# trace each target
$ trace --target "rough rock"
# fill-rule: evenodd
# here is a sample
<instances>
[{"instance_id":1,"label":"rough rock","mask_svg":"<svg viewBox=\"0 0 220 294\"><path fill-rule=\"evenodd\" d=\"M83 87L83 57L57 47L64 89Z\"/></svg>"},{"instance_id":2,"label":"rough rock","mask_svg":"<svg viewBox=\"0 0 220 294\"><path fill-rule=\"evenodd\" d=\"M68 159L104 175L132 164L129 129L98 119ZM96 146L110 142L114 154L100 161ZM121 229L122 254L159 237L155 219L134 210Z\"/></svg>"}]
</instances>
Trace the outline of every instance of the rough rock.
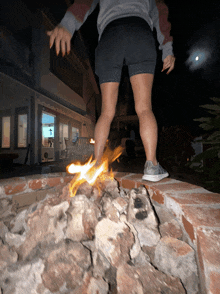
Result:
<instances>
[{"instance_id":1,"label":"rough rock","mask_svg":"<svg viewBox=\"0 0 220 294\"><path fill-rule=\"evenodd\" d=\"M163 237L157 245L155 252L154 265L160 270L167 274L169 274L174 276L180 278L186 290L187 290L187 294L194 294L198 293L198 276L194 250L187 244L185 242L175 239L171 237Z\"/></svg>"},{"instance_id":2,"label":"rough rock","mask_svg":"<svg viewBox=\"0 0 220 294\"><path fill-rule=\"evenodd\" d=\"M95 231L95 241L96 249L100 251L106 258L110 262L112 266L116 267L120 265L121 263L125 263L131 259L129 253L132 246L134 242L134 237L127 225L121 222L116 223L104 217L97 225Z\"/></svg>"},{"instance_id":3,"label":"rough rock","mask_svg":"<svg viewBox=\"0 0 220 294\"><path fill-rule=\"evenodd\" d=\"M13 248L17 249L25 242L26 238L26 233L25 231L22 235L18 234L14 234L10 232L8 232L6 233L4 238L8 245L12 247Z\"/></svg>"},{"instance_id":4,"label":"rough rock","mask_svg":"<svg viewBox=\"0 0 220 294\"><path fill-rule=\"evenodd\" d=\"M81 285L72 291L67 293L70 294L98 294L96 293L103 294L108 294L109 288L108 283L107 283L101 278L97 278L97 279L93 277L91 272L89 271L90 272L86 272L84 276L82 285Z\"/></svg>"},{"instance_id":5,"label":"rough rock","mask_svg":"<svg viewBox=\"0 0 220 294\"><path fill-rule=\"evenodd\" d=\"M172 221L173 218L174 220L174 216L169 212L167 208L163 207L161 207L156 203L154 203L154 208L160 224L164 224L163 223Z\"/></svg>"},{"instance_id":6,"label":"rough rock","mask_svg":"<svg viewBox=\"0 0 220 294\"><path fill-rule=\"evenodd\" d=\"M17 253L10 248L7 244L3 244L3 243L0 239L0 270L1 270L10 265L17 262L18 257Z\"/></svg>"},{"instance_id":7,"label":"rough rock","mask_svg":"<svg viewBox=\"0 0 220 294\"><path fill-rule=\"evenodd\" d=\"M34 260L30 263L18 263L6 269L3 270L5 271L0 272L0 284L4 294L25 294L38 293L37 290L39 285L42 284L42 280L41 275L44 269L44 265L42 260L40 259L38 260Z\"/></svg>"},{"instance_id":8,"label":"rough rock","mask_svg":"<svg viewBox=\"0 0 220 294\"><path fill-rule=\"evenodd\" d=\"M133 267L127 264L123 264L117 268L117 293L120 294L128 294L128 293L132 294L136 294L136 293L140 294L144 294L144 290L140 281L138 275Z\"/></svg>"},{"instance_id":9,"label":"rough rock","mask_svg":"<svg viewBox=\"0 0 220 294\"><path fill-rule=\"evenodd\" d=\"M64 239L65 235L64 233L64 229L67 225L67 217L66 212L69 207L69 202L65 201L57 205L53 206L48 205L46 201L40 208L36 210L32 213L28 215L27 221L26 223L28 228L26 237L24 241L21 245L18 250L19 256L24 260L39 243L44 242L51 242L55 243L55 244Z\"/></svg>"},{"instance_id":10,"label":"rough rock","mask_svg":"<svg viewBox=\"0 0 220 294\"><path fill-rule=\"evenodd\" d=\"M117 288L118 294L125 294L129 293L134 294L138 293L139 294L143 294L147 293L158 294L164 293L169 294L184 294L186 293L179 279L167 275L156 270L150 263L147 263L143 266L139 265L133 266L126 264L121 265L117 270Z\"/></svg>"},{"instance_id":11,"label":"rough rock","mask_svg":"<svg viewBox=\"0 0 220 294\"><path fill-rule=\"evenodd\" d=\"M112 201L112 203L115 207L121 216L122 213L127 213L127 209L128 203L126 200L121 197L117 197L116 199Z\"/></svg>"},{"instance_id":12,"label":"rough rock","mask_svg":"<svg viewBox=\"0 0 220 294\"><path fill-rule=\"evenodd\" d=\"M143 265L136 265L135 268L136 272L138 275L140 281L143 286L144 290L144 293L155 293L162 294L160 293L173 294L186 294L186 292L184 288L179 279L171 276L172 275L167 275L155 269L150 263L146 263L143 267Z\"/></svg>"},{"instance_id":13,"label":"rough rock","mask_svg":"<svg viewBox=\"0 0 220 294\"><path fill-rule=\"evenodd\" d=\"M183 234L182 230L178 222L174 219L173 218L170 222L166 222L161 225L160 224L159 230L162 237L169 236L167 237L171 237L182 240Z\"/></svg>"},{"instance_id":14,"label":"rough rock","mask_svg":"<svg viewBox=\"0 0 220 294\"><path fill-rule=\"evenodd\" d=\"M16 215L16 216L10 223L10 231L11 233L20 234L23 230L24 232L25 226L25 221L27 210L24 210L22 211Z\"/></svg>"},{"instance_id":15,"label":"rough rock","mask_svg":"<svg viewBox=\"0 0 220 294\"><path fill-rule=\"evenodd\" d=\"M70 207L67 212L68 218L67 224L66 237L74 241L82 241L89 240L93 239L94 235L95 228L98 222L98 220L101 215L99 208L84 195L77 195L71 199Z\"/></svg>"},{"instance_id":16,"label":"rough rock","mask_svg":"<svg viewBox=\"0 0 220 294\"><path fill-rule=\"evenodd\" d=\"M111 266L110 263L101 252L96 249L94 241L83 241L82 244L92 252L93 273L93 275L96 279L97 278L99 277L104 278L105 274L106 271L110 269Z\"/></svg>"},{"instance_id":17,"label":"rough rock","mask_svg":"<svg viewBox=\"0 0 220 294\"><path fill-rule=\"evenodd\" d=\"M0 220L2 220L10 222L10 220L14 217L15 217L16 214L14 208L12 204L12 200L9 198L0 198Z\"/></svg>"},{"instance_id":18,"label":"rough rock","mask_svg":"<svg viewBox=\"0 0 220 294\"><path fill-rule=\"evenodd\" d=\"M107 178L103 181L102 181L100 185L102 189L103 193L104 196L106 194L104 193L110 194L113 199L115 199L120 196L119 192L118 183L115 179Z\"/></svg>"},{"instance_id":19,"label":"rough rock","mask_svg":"<svg viewBox=\"0 0 220 294\"><path fill-rule=\"evenodd\" d=\"M130 196L128 208L128 213L127 218L128 222L132 224L138 232L138 236L141 246L154 246L158 243L160 239L160 235L158 229L158 224L157 219L154 212L145 188L141 187L138 189L132 189L130 192Z\"/></svg>"},{"instance_id":20,"label":"rough rock","mask_svg":"<svg viewBox=\"0 0 220 294\"><path fill-rule=\"evenodd\" d=\"M106 195L104 196L103 196L101 201L102 209L102 214L104 215L112 221L117 222L119 221L119 216L120 216L118 211L116 207L114 206L112 202L112 198L110 196Z\"/></svg>"},{"instance_id":21,"label":"rough rock","mask_svg":"<svg viewBox=\"0 0 220 294\"><path fill-rule=\"evenodd\" d=\"M6 227L3 221L0 221L0 237L4 242L5 236L5 235L8 231L7 225Z\"/></svg>"},{"instance_id":22,"label":"rough rock","mask_svg":"<svg viewBox=\"0 0 220 294\"><path fill-rule=\"evenodd\" d=\"M49 256L46 259L45 265L45 269L42 275L43 284L47 288L52 292L58 292L64 286L68 289L74 289L82 283L84 272L88 270L88 269L91 264L91 259L89 250L84 247L81 243L77 242L69 241L59 243L57 246L57 248L50 252Z\"/></svg>"}]
</instances>

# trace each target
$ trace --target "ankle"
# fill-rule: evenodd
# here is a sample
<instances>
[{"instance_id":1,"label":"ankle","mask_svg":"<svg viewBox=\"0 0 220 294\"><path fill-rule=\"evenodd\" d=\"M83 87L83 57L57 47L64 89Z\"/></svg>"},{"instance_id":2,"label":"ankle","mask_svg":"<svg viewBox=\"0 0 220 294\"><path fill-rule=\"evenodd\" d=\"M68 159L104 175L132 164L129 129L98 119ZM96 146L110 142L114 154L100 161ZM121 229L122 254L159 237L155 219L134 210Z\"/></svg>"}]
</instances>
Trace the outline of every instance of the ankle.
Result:
<instances>
[{"instance_id":1,"label":"ankle","mask_svg":"<svg viewBox=\"0 0 220 294\"><path fill-rule=\"evenodd\" d=\"M151 161L155 167L156 165L157 167L158 161L156 160L148 160L146 161Z\"/></svg>"}]
</instances>

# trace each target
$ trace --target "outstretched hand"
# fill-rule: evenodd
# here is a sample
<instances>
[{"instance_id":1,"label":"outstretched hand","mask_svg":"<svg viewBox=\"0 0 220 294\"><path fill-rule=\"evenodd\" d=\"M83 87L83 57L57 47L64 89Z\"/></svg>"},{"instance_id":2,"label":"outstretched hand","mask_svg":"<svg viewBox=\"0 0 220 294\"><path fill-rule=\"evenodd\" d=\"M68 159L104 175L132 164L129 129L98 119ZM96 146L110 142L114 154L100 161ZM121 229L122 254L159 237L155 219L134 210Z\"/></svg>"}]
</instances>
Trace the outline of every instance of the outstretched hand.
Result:
<instances>
[{"instance_id":1,"label":"outstretched hand","mask_svg":"<svg viewBox=\"0 0 220 294\"><path fill-rule=\"evenodd\" d=\"M58 25L51 31L47 31L47 34L50 38L50 48L52 47L55 42L56 54L58 55L61 49L62 55L63 57L66 53L69 54L71 49L71 39L72 37L70 33L64 28Z\"/></svg>"},{"instance_id":2,"label":"outstretched hand","mask_svg":"<svg viewBox=\"0 0 220 294\"><path fill-rule=\"evenodd\" d=\"M161 72L162 72L167 69L169 69L166 74L169 74L174 68L175 61L175 57L173 55L169 55L164 59L163 64L163 68Z\"/></svg>"}]
</instances>

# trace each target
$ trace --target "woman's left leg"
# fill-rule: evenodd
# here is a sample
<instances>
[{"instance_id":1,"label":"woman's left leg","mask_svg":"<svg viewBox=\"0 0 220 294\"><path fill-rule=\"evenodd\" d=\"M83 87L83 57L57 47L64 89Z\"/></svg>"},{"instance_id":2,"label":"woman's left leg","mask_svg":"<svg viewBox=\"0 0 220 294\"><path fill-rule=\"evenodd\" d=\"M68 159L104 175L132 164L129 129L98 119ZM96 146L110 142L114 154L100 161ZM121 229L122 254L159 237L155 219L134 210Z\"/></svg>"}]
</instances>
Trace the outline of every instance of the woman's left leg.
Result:
<instances>
[{"instance_id":1,"label":"woman's left leg","mask_svg":"<svg viewBox=\"0 0 220 294\"><path fill-rule=\"evenodd\" d=\"M108 83L103 83L100 85L102 98L102 103L101 114L96 124L95 129L95 159L96 159L98 163L102 161L101 160L104 150L105 145L108 138L110 129L111 123L114 117L118 96L119 83L117 82L106 82Z\"/></svg>"}]
</instances>

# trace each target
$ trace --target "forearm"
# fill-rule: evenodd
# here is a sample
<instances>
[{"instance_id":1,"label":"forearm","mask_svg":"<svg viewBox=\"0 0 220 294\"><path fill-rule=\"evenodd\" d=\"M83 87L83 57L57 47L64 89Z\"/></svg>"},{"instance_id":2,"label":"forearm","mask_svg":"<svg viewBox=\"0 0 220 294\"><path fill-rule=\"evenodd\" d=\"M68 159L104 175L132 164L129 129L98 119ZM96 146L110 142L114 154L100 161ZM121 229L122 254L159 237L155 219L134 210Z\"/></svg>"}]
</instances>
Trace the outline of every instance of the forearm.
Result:
<instances>
[{"instance_id":1,"label":"forearm","mask_svg":"<svg viewBox=\"0 0 220 294\"><path fill-rule=\"evenodd\" d=\"M85 21L90 13L94 10L99 1L100 0L75 0L75 1L68 9L64 17L61 21L59 25L63 27L69 31L71 35L73 35L75 31L79 29Z\"/></svg>"},{"instance_id":2,"label":"forearm","mask_svg":"<svg viewBox=\"0 0 220 294\"><path fill-rule=\"evenodd\" d=\"M154 5L155 5L153 10L152 12L152 16L153 24L156 29L157 33L157 37L159 44L159 49L163 50L162 55L162 60L163 60L169 55L173 55L173 39L171 35L170 34L171 29L171 25L169 21L168 20L168 8L165 3L161 0L156 0Z\"/></svg>"}]
</instances>

